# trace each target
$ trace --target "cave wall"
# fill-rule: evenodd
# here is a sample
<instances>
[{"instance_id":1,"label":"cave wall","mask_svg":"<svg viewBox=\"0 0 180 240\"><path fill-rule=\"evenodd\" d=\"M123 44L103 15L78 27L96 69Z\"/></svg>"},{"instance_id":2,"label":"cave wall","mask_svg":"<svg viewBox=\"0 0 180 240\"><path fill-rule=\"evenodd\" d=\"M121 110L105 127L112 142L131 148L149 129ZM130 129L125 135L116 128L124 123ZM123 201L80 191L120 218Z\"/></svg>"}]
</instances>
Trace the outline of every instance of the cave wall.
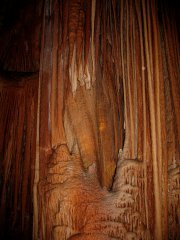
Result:
<instances>
[{"instance_id":1,"label":"cave wall","mask_svg":"<svg viewBox=\"0 0 180 240\"><path fill-rule=\"evenodd\" d=\"M37 125L38 92L39 78L39 63L41 16L42 2L36 3L30 0L25 3L8 0L2 3L0 13L0 104L0 167L0 234L0 239L32 239L33 225L33 192L35 168Z\"/></svg>"}]
</instances>

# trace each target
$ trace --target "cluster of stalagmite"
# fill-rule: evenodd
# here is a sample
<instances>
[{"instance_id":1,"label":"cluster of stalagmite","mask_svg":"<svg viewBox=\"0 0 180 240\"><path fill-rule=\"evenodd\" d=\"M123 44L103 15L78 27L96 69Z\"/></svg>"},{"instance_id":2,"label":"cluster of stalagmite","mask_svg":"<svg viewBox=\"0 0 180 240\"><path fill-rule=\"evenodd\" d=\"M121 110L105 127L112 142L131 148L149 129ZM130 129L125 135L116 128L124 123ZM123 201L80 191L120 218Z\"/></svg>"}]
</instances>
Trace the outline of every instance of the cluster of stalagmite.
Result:
<instances>
[{"instance_id":1,"label":"cluster of stalagmite","mask_svg":"<svg viewBox=\"0 0 180 240\"><path fill-rule=\"evenodd\" d=\"M120 159L117 170L116 179L114 183L113 190L109 192L101 187L98 181L96 163L92 164L87 171L84 170L81 159L79 155L70 153L66 145L59 145L53 152L52 156L49 160L47 176L46 180L41 182L40 188L42 189L42 205L46 210L41 219L45 228L43 238L46 236L47 239L58 239L60 235L62 240L69 239L100 239L150 239L146 224L144 193L144 173L142 163L136 161Z\"/></svg>"}]
</instances>

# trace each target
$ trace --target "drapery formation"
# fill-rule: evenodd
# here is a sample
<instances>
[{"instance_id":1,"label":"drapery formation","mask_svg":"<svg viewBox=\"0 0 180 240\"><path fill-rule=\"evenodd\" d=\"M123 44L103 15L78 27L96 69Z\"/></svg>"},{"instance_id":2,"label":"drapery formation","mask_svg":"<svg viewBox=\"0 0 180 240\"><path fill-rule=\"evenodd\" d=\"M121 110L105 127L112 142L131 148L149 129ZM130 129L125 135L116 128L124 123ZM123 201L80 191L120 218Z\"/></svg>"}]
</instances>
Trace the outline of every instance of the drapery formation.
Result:
<instances>
[{"instance_id":1,"label":"drapery formation","mask_svg":"<svg viewBox=\"0 0 180 240\"><path fill-rule=\"evenodd\" d=\"M0 222L1 232L0 236L3 240L6 237L18 237L21 231L26 233L22 236L28 240L28 235L31 235L32 227L30 224L30 218L32 221L33 207L32 199L33 195L34 173L36 138L36 132L37 94L36 90L37 86L37 76L35 77L29 77L28 83L22 80L17 84L13 84L12 82L4 81L1 77L0 94L0 107L1 111L0 120L0 135L1 137L0 142L1 164L0 162L1 174L0 183L1 191L0 214Z\"/></svg>"},{"instance_id":2,"label":"drapery formation","mask_svg":"<svg viewBox=\"0 0 180 240\"><path fill-rule=\"evenodd\" d=\"M116 238L125 239L165 239L168 234L170 239L178 239L179 208L178 204L179 172L178 162L179 156L179 126L178 122L179 114L179 45L176 24L171 15L161 2L150 1L85 1L74 0L74 1L45 1L42 49L40 76L40 133L39 140L40 192L41 199L40 216L40 224L34 233L36 237L40 228L41 238L54 239L112 239Z\"/></svg>"},{"instance_id":3,"label":"drapery formation","mask_svg":"<svg viewBox=\"0 0 180 240\"><path fill-rule=\"evenodd\" d=\"M5 46L9 46L11 36L15 36L17 44L19 36L22 48L18 46L15 59L8 60L15 54L16 47L0 49L0 68L6 71L33 72L37 70L38 41L39 31L41 36L41 47L39 77L39 84L36 76L25 83L26 76L15 86L7 82L0 85L0 104L3 113L0 117L1 135L0 147L2 172L0 184L1 190L1 220L10 212L15 214L7 220L14 223L12 230L20 221L23 233L32 222L32 208L31 201L33 201L33 239L73 239L96 240L105 239L179 239L180 208L179 200L180 172L179 168L180 142L180 77L180 57L179 38L176 20L173 10L164 1L122 0L45 0L42 5L43 10L41 27L23 29L20 35L11 32ZM27 38L27 29L31 29L31 37ZM37 8L41 10L41 2ZM9 110L13 102L14 108ZM4 208L10 203L9 208ZM39 18L34 21L40 22Z\"/></svg>"}]
</instances>

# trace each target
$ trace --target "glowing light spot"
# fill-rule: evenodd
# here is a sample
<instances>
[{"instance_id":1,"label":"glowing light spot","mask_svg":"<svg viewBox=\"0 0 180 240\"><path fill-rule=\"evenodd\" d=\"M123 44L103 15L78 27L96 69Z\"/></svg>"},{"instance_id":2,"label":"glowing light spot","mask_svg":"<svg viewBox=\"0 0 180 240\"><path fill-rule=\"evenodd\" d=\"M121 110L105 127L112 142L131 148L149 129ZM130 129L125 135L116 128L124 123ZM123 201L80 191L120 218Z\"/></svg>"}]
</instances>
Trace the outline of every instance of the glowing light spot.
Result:
<instances>
[{"instance_id":1,"label":"glowing light spot","mask_svg":"<svg viewBox=\"0 0 180 240\"><path fill-rule=\"evenodd\" d=\"M99 130L102 131L106 128L106 124L104 122L100 122L99 126Z\"/></svg>"}]
</instances>

